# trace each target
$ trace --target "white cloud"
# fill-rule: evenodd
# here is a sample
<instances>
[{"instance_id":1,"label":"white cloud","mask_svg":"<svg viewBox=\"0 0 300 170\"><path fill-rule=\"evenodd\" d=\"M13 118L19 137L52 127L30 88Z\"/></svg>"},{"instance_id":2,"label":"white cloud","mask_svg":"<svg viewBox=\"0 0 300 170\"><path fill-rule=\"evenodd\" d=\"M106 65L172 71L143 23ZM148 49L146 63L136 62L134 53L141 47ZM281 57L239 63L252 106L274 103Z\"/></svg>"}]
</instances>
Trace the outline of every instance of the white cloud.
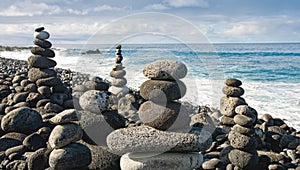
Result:
<instances>
[{"instance_id":1,"label":"white cloud","mask_svg":"<svg viewBox=\"0 0 300 170\"><path fill-rule=\"evenodd\" d=\"M257 35L264 34L267 30L267 28L259 23L260 22L251 21L247 21L249 22L242 22L235 24L234 24L232 28L228 30L225 30L224 33L228 35Z\"/></svg>"},{"instance_id":2,"label":"white cloud","mask_svg":"<svg viewBox=\"0 0 300 170\"><path fill-rule=\"evenodd\" d=\"M79 10L71 9L67 9L67 10L70 14L81 15L87 15L89 11L87 10Z\"/></svg>"},{"instance_id":3,"label":"white cloud","mask_svg":"<svg viewBox=\"0 0 300 170\"><path fill-rule=\"evenodd\" d=\"M121 8L115 7L108 5L100 5L102 6L97 6L91 10L95 11L93 12L107 11L115 11L123 9Z\"/></svg>"},{"instance_id":4,"label":"white cloud","mask_svg":"<svg viewBox=\"0 0 300 170\"><path fill-rule=\"evenodd\" d=\"M144 9L149 10L166 10L170 8L162 4L151 4L153 5L149 5L144 8Z\"/></svg>"},{"instance_id":5,"label":"white cloud","mask_svg":"<svg viewBox=\"0 0 300 170\"><path fill-rule=\"evenodd\" d=\"M164 2L168 4L169 6L177 8L184 7L201 7L205 8L209 6L208 2L204 0L165 0Z\"/></svg>"},{"instance_id":6,"label":"white cloud","mask_svg":"<svg viewBox=\"0 0 300 170\"><path fill-rule=\"evenodd\" d=\"M0 16L29 16L40 15L49 14L49 15L61 13L62 11L60 7L56 5L48 5L45 3L36 3L29 1L22 1L24 2L19 2L11 5L5 9L4 8L1 12L0 10Z\"/></svg>"}]
</instances>

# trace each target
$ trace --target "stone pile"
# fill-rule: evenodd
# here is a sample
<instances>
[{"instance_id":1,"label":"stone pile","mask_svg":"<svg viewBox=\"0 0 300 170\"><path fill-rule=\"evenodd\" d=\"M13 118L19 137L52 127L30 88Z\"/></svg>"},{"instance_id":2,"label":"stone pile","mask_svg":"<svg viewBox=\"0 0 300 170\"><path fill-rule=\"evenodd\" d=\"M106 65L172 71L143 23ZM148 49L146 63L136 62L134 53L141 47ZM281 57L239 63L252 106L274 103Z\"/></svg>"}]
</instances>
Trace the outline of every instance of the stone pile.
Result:
<instances>
[{"instance_id":1,"label":"stone pile","mask_svg":"<svg viewBox=\"0 0 300 170\"><path fill-rule=\"evenodd\" d=\"M107 90L117 97L117 99L121 99L120 98L125 96L128 92L129 94L129 89L130 88L126 87L127 81L124 77L126 75L126 71L124 70L125 66L124 68L122 64L123 57L121 53L121 45L119 45L116 47L116 51L115 55L116 57L115 61L115 65L111 72L110 71L110 75L113 79L111 84L112 86Z\"/></svg>"},{"instance_id":2,"label":"stone pile","mask_svg":"<svg viewBox=\"0 0 300 170\"><path fill-rule=\"evenodd\" d=\"M139 113L140 120L144 125L117 130L111 133L107 138L107 144L111 151L116 154L122 155L120 165L122 170L161 169L192 169L200 167L203 160L202 154L198 152L206 150L211 145L211 134L204 131L199 134L185 132L190 130L189 126L190 120L187 109L181 103L173 101L180 99L186 93L186 87L179 79L184 78L187 73L187 68L183 63L175 61L157 61L146 66L143 71L144 75L150 79L142 84L140 91L142 97L147 101L140 106Z\"/></svg>"},{"instance_id":3,"label":"stone pile","mask_svg":"<svg viewBox=\"0 0 300 170\"><path fill-rule=\"evenodd\" d=\"M234 121L234 116L236 115L235 108L240 105L245 105L246 103L246 101L241 97L244 93L244 89L241 87L242 83L240 80L232 78L225 80L225 82L226 86L222 89L222 92L227 96L222 97L220 103L220 111L223 116L221 117L220 124L223 125L224 125L224 130L228 132L229 132L230 128L231 127L235 124Z\"/></svg>"}]
</instances>

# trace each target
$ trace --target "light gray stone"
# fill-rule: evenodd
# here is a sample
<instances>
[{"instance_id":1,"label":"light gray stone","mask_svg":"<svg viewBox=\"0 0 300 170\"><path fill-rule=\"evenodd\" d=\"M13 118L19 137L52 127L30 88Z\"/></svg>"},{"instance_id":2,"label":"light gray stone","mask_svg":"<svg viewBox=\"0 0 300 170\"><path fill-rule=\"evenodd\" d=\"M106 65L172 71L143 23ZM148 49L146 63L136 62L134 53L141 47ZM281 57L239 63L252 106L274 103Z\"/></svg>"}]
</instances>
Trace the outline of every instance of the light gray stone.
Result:
<instances>
[{"instance_id":1,"label":"light gray stone","mask_svg":"<svg viewBox=\"0 0 300 170\"><path fill-rule=\"evenodd\" d=\"M90 90L86 92L79 98L79 103L80 105L84 110L89 111L95 113L101 113L102 111L107 109L109 102L109 97L107 93L103 91L91 90Z\"/></svg>"},{"instance_id":2,"label":"light gray stone","mask_svg":"<svg viewBox=\"0 0 300 170\"><path fill-rule=\"evenodd\" d=\"M46 31L41 31L39 32L34 32L34 38L36 38L42 40L48 39L50 36L50 34Z\"/></svg>"},{"instance_id":3,"label":"light gray stone","mask_svg":"<svg viewBox=\"0 0 300 170\"><path fill-rule=\"evenodd\" d=\"M224 87L223 87L222 91L225 95L233 97L239 97L243 95L244 93L244 89L240 87L236 87L226 86Z\"/></svg>"},{"instance_id":4,"label":"light gray stone","mask_svg":"<svg viewBox=\"0 0 300 170\"><path fill-rule=\"evenodd\" d=\"M74 121L78 121L80 118L80 113L74 109L67 109L69 110L65 110L59 113L53 117L49 120L52 124L61 124L68 123Z\"/></svg>"},{"instance_id":5,"label":"light gray stone","mask_svg":"<svg viewBox=\"0 0 300 170\"><path fill-rule=\"evenodd\" d=\"M244 99L240 97L229 97L225 96L221 98L220 105L220 110L222 114L228 116L232 117L236 115L235 108L240 105L245 105L246 103Z\"/></svg>"}]
</instances>

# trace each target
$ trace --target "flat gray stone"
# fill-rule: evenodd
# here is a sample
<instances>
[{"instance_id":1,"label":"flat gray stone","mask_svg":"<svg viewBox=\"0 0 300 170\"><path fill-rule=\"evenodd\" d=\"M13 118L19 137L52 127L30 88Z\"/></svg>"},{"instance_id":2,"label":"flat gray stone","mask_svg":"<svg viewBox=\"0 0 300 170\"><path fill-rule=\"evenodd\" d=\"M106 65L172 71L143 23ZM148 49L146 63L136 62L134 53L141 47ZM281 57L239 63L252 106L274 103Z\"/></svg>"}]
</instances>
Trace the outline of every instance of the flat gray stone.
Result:
<instances>
[{"instance_id":1,"label":"flat gray stone","mask_svg":"<svg viewBox=\"0 0 300 170\"><path fill-rule=\"evenodd\" d=\"M55 126L55 127L50 134L48 142L51 147L52 148L54 149L61 148L73 142L75 142L81 139L83 135L83 132L80 126L76 124L72 123L67 124L59 125Z\"/></svg>"},{"instance_id":2,"label":"flat gray stone","mask_svg":"<svg viewBox=\"0 0 300 170\"><path fill-rule=\"evenodd\" d=\"M46 86L53 87L51 86L61 85L62 83L62 82L59 78L55 77L50 77L46 78L43 78L36 81L36 83L38 87L42 86Z\"/></svg>"},{"instance_id":3,"label":"flat gray stone","mask_svg":"<svg viewBox=\"0 0 300 170\"><path fill-rule=\"evenodd\" d=\"M10 112L3 117L1 123L1 127L4 131L9 132L18 132L28 134L32 133L39 129L43 124L41 115L36 111L31 109L32 108L24 107L20 107L22 108L15 109Z\"/></svg>"},{"instance_id":4,"label":"flat gray stone","mask_svg":"<svg viewBox=\"0 0 300 170\"><path fill-rule=\"evenodd\" d=\"M171 101L179 99L183 97L186 93L186 87L184 83L182 81L178 80L177 81L171 80L147 80L141 85L140 90L140 95L146 100L150 100L156 103L164 103L167 101Z\"/></svg>"},{"instance_id":5,"label":"flat gray stone","mask_svg":"<svg viewBox=\"0 0 300 170\"><path fill-rule=\"evenodd\" d=\"M35 68L31 68L28 72L28 76L30 81L35 82L39 79L44 78L52 77L56 77L57 75L56 71L52 69L45 69Z\"/></svg>"},{"instance_id":6,"label":"flat gray stone","mask_svg":"<svg viewBox=\"0 0 300 170\"><path fill-rule=\"evenodd\" d=\"M124 70L120 70L114 71L113 69L110 73L110 76L114 78L122 78L126 75L126 71Z\"/></svg>"},{"instance_id":7,"label":"flat gray stone","mask_svg":"<svg viewBox=\"0 0 300 170\"><path fill-rule=\"evenodd\" d=\"M225 83L228 87L229 86L238 87L242 85L242 82L239 80L234 78L230 78L226 80Z\"/></svg>"},{"instance_id":8,"label":"flat gray stone","mask_svg":"<svg viewBox=\"0 0 300 170\"><path fill-rule=\"evenodd\" d=\"M188 170L195 169L200 167L203 161L203 157L201 153L195 153L197 152L193 153L170 153L154 154L156 153L150 154L152 153L146 154L148 153L142 154L136 154L132 153L126 154L121 157L120 165L122 170L176 170Z\"/></svg>"},{"instance_id":9,"label":"flat gray stone","mask_svg":"<svg viewBox=\"0 0 300 170\"><path fill-rule=\"evenodd\" d=\"M211 145L212 141L211 134L203 130L200 135L195 134L181 133L160 131L148 126L137 126L139 127L134 127L119 129L114 131L107 136L107 144L110 150L114 153L119 155L131 152L158 152L160 153L168 151L177 152L194 152L205 151Z\"/></svg>"},{"instance_id":10,"label":"flat gray stone","mask_svg":"<svg viewBox=\"0 0 300 170\"><path fill-rule=\"evenodd\" d=\"M236 115L235 108L240 105L245 105L246 103L244 99L240 97L229 97L225 96L221 98L220 103L220 110L222 114L228 116L232 117Z\"/></svg>"},{"instance_id":11,"label":"flat gray stone","mask_svg":"<svg viewBox=\"0 0 300 170\"><path fill-rule=\"evenodd\" d=\"M44 57L51 57L51 58L55 57L55 54L53 50L45 48L39 47L32 47L31 49L31 53L36 55L40 55Z\"/></svg>"},{"instance_id":12,"label":"flat gray stone","mask_svg":"<svg viewBox=\"0 0 300 170\"><path fill-rule=\"evenodd\" d=\"M92 158L91 153L88 147L84 145L77 143L73 143L59 149L55 149L50 153L49 160L49 164L51 168L56 169L74 169L83 167L87 167L92 161Z\"/></svg>"},{"instance_id":13,"label":"flat gray stone","mask_svg":"<svg viewBox=\"0 0 300 170\"><path fill-rule=\"evenodd\" d=\"M111 85L113 86L122 87L126 85L127 84L127 80L124 78L116 78L118 79L113 79Z\"/></svg>"},{"instance_id":14,"label":"flat gray stone","mask_svg":"<svg viewBox=\"0 0 300 170\"><path fill-rule=\"evenodd\" d=\"M102 111L107 109L109 102L109 97L107 93L103 91L93 90L88 90L90 91L86 91L79 99L79 103L81 107L82 108L87 111L100 114Z\"/></svg>"},{"instance_id":15,"label":"flat gray stone","mask_svg":"<svg viewBox=\"0 0 300 170\"><path fill-rule=\"evenodd\" d=\"M74 121L78 121L80 117L80 113L74 109L67 109L69 110L65 110L59 113L53 117L49 120L52 124L61 124L68 123Z\"/></svg>"},{"instance_id":16,"label":"flat gray stone","mask_svg":"<svg viewBox=\"0 0 300 170\"><path fill-rule=\"evenodd\" d=\"M35 39L33 42L34 44L40 47L45 48L51 48L52 44L52 43L46 40Z\"/></svg>"},{"instance_id":17,"label":"flat gray stone","mask_svg":"<svg viewBox=\"0 0 300 170\"><path fill-rule=\"evenodd\" d=\"M254 114L246 116L247 115L243 115L239 114L235 116L234 117L234 122L239 125L246 127L250 127L255 125L254 124L256 121L256 116Z\"/></svg>"},{"instance_id":18,"label":"flat gray stone","mask_svg":"<svg viewBox=\"0 0 300 170\"><path fill-rule=\"evenodd\" d=\"M33 67L38 68L51 68L56 66L57 65L56 61L55 61L51 59L49 59L46 57L41 56L37 55L33 55L28 58L28 64Z\"/></svg>"},{"instance_id":19,"label":"flat gray stone","mask_svg":"<svg viewBox=\"0 0 300 170\"><path fill-rule=\"evenodd\" d=\"M224 86L226 87L223 87L222 91L225 95L233 97L239 97L243 95L244 93L244 89L240 87Z\"/></svg>"},{"instance_id":20,"label":"flat gray stone","mask_svg":"<svg viewBox=\"0 0 300 170\"><path fill-rule=\"evenodd\" d=\"M187 67L181 62L177 61L165 60L160 60L162 61L158 61L148 64L143 70L143 74L147 77L151 79L169 80L180 79L185 77L187 73Z\"/></svg>"},{"instance_id":21,"label":"flat gray stone","mask_svg":"<svg viewBox=\"0 0 300 170\"><path fill-rule=\"evenodd\" d=\"M233 126L232 129L233 131L239 133L243 134L250 135L254 134L255 131L253 127L249 127L248 129L248 127L244 127L240 125L237 124Z\"/></svg>"},{"instance_id":22,"label":"flat gray stone","mask_svg":"<svg viewBox=\"0 0 300 170\"><path fill-rule=\"evenodd\" d=\"M228 136L228 138L230 142L230 144L233 148L238 149L245 151L251 151L256 149L257 145L257 143L254 137L248 136L238 133L231 131Z\"/></svg>"}]
</instances>

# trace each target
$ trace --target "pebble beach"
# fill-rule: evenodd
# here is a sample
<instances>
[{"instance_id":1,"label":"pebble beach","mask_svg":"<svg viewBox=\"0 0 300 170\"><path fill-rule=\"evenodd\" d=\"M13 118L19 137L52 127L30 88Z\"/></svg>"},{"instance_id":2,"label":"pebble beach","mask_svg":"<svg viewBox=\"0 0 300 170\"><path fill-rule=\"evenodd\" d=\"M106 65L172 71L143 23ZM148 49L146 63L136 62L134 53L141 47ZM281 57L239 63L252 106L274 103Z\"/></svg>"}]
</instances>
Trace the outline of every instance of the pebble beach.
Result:
<instances>
[{"instance_id":1,"label":"pebble beach","mask_svg":"<svg viewBox=\"0 0 300 170\"><path fill-rule=\"evenodd\" d=\"M243 87L243 80L234 78L224 79L223 89L215 89L222 92L219 109L196 105L187 101L180 101L186 94L188 86L183 80L188 73L187 67L184 63L174 60L159 60L146 64L141 73L145 79L137 90L130 87L127 82L126 71L121 44L115 47L115 59L109 73L111 81L98 76L93 76L68 69L57 68L56 55L49 40L50 34L42 26L34 31L34 37L33 46L30 50L31 54L26 61L6 58L0 58L0 115L1 119L0 140L0 169L9 170L96 170L100 169L113 170L202 170L222 169L231 170L263 169L270 170L300 170L300 132L290 126L281 118L272 116L272 113L260 115L243 94L247 91Z\"/></svg>"}]
</instances>

